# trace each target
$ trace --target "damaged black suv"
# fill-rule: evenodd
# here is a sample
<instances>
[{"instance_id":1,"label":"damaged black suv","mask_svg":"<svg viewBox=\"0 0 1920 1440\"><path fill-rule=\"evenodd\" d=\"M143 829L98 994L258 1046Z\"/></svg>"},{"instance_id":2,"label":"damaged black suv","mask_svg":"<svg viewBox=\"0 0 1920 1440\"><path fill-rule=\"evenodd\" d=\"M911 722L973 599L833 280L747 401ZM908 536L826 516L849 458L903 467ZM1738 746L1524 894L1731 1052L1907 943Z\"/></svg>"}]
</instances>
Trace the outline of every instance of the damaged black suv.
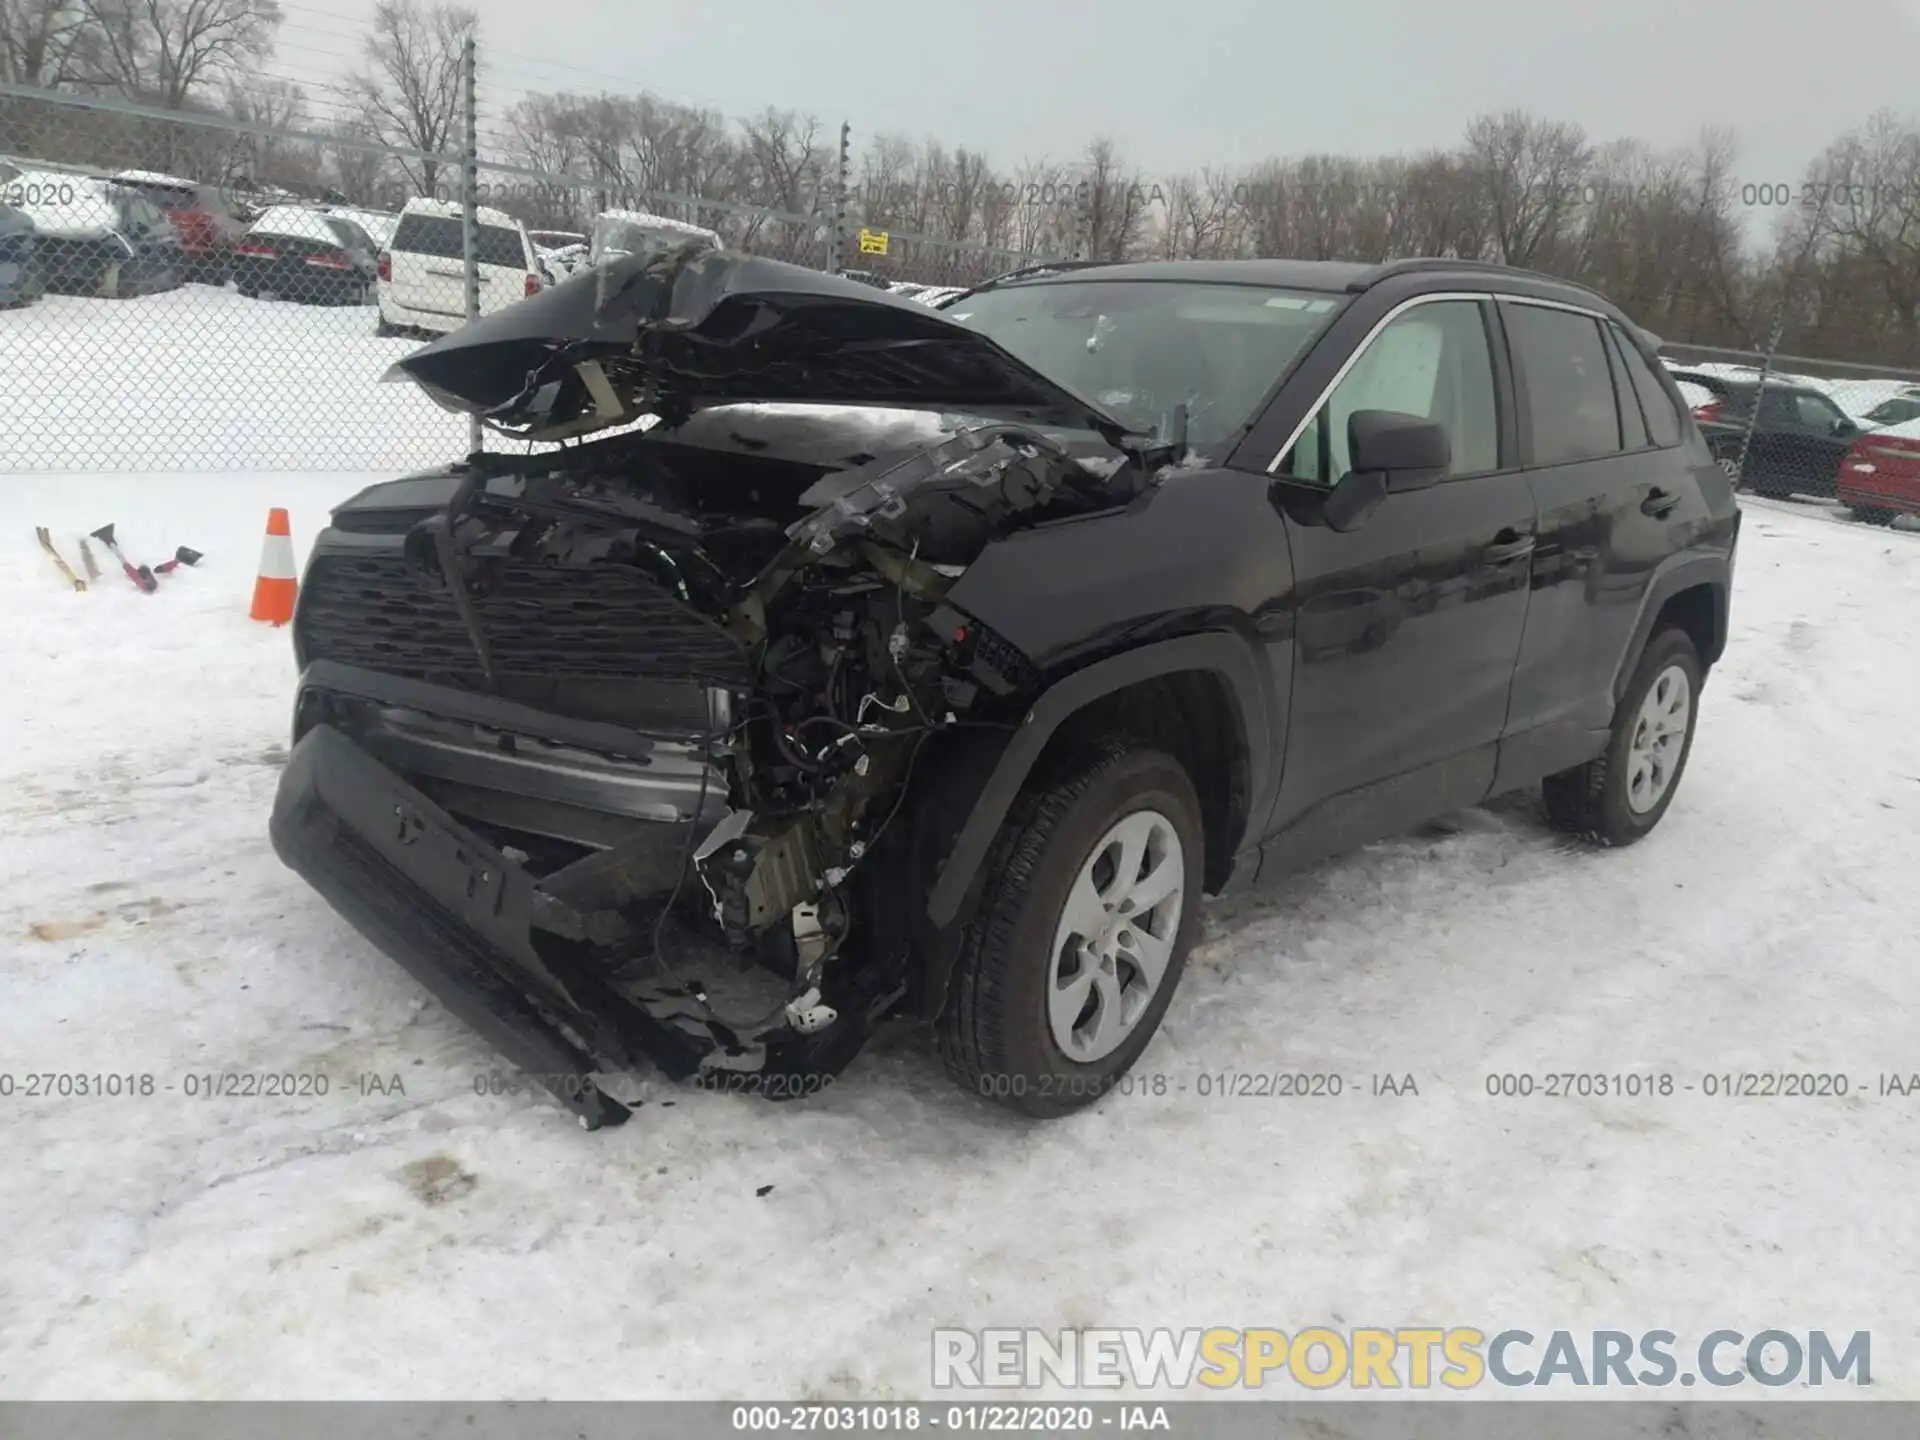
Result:
<instances>
[{"instance_id":1,"label":"damaged black suv","mask_svg":"<svg viewBox=\"0 0 1920 1440\"><path fill-rule=\"evenodd\" d=\"M692 249L613 263L472 324L399 361L396 375L521 444L370 488L339 507L311 554L293 627L300 672L292 749L271 822L277 852L356 926L591 1127L625 1119L624 1080L646 1070L774 1095L803 1094L841 1071L883 1020L921 1021L963 1084L1035 1116L1069 1112L1106 1090L1139 1058L1167 1009L1209 895L1524 787L1541 786L1552 821L1604 844L1633 842L1660 821L1685 766L1705 676L1724 648L1739 514L1730 488L1643 332L1590 290L1517 270L1449 261L1160 263L1052 268L1001 277L934 310L863 284L759 258Z\"/></svg>"}]
</instances>

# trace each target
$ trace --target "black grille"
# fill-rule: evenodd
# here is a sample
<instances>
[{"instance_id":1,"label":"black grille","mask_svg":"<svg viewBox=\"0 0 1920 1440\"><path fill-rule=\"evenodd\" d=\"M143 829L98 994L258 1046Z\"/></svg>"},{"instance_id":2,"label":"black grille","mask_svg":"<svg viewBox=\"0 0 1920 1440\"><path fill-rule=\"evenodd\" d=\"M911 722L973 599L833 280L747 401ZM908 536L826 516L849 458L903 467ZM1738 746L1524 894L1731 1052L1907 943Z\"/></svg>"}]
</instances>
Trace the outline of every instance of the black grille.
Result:
<instances>
[{"instance_id":1,"label":"black grille","mask_svg":"<svg viewBox=\"0 0 1920 1440\"><path fill-rule=\"evenodd\" d=\"M561 680L670 679L739 687L752 679L744 652L715 624L685 606L647 576L617 563L604 562L588 568L512 563L500 566L473 600L498 676ZM335 661L388 674L470 689L481 688L483 677L473 642L441 577L394 555L326 555L316 558L307 575L297 623L305 659Z\"/></svg>"}]
</instances>

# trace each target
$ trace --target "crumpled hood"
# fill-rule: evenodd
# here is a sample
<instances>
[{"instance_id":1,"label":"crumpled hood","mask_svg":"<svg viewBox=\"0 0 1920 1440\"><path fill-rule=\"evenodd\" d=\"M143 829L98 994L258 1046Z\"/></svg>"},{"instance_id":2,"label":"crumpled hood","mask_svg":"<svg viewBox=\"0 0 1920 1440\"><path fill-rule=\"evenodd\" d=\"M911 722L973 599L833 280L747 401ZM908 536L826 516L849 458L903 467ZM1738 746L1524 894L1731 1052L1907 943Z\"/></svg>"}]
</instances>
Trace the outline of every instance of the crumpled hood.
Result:
<instances>
[{"instance_id":1,"label":"crumpled hood","mask_svg":"<svg viewBox=\"0 0 1920 1440\"><path fill-rule=\"evenodd\" d=\"M675 426L705 407L753 402L856 405L956 412L1034 424L1096 430L1114 441L1127 432L1124 423L1028 366L991 340L918 303L862 283L766 258L688 246L662 254L630 256L587 271L436 340L396 362L384 378L414 380L445 408L483 416L538 440L622 425L652 411Z\"/></svg>"}]
</instances>

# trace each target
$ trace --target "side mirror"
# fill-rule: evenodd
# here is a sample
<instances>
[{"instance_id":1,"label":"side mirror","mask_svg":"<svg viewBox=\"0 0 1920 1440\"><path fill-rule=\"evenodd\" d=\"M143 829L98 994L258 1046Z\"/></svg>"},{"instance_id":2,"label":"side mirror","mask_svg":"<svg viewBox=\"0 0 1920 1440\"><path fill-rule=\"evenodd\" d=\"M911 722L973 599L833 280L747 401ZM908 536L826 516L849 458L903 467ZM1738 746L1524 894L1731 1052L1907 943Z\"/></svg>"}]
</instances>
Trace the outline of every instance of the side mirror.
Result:
<instances>
[{"instance_id":1,"label":"side mirror","mask_svg":"<svg viewBox=\"0 0 1920 1440\"><path fill-rule=\"evenodd\" d=\"M1427 488L1445 478L1451 466L1451 441L1443 426L1424 417L1383 410L1355 410L1348 420L1348 450L1352 472L1382 474L1389 493Z\"/></svg>"},{"instance_id":2,"label":"side mirror","mask_svg":"<svg viewBox=\"0 0 1920 1440\"><path fill-rule=\"evenodd\" d=\"M1848 417L1843 416L1833 423L1833 433L1837 436L1852 436L1858 432L1859 427L1855 421Z\"/></svg>"},{"instance_id":3,"label":"side mirror","mask_svg":"<svg viewBox=\"0 0 1920 1440\"><path fill-rule=\"evenodd\" d=\"M1326 525L1338 532L1348 532L1363 523L1389 494L1428 488L1445 478L1451 466L1450 437L1442 426L1423 417L1382 410L1353 411L1348 422L1349 469L1328 494L1322 512Z\"/></svg>"}]
</instances>

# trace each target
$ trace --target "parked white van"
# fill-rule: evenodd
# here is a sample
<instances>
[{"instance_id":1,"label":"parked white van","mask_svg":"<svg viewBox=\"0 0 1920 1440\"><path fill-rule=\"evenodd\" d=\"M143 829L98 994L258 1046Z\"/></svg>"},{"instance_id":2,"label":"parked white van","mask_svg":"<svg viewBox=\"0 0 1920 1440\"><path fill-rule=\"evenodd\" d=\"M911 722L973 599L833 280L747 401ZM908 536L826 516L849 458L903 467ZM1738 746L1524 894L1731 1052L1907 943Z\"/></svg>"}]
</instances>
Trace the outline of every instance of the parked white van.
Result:
<instances>
[{"instance_id":1,"label":"parked white van","mask_svg":"<svg viewBox=\"0 0 1920 1440\"><path fill-rule=\"evenodd\" d=\"M408 331L452 332L466 323L462 209L457 202L415 199L405 205L388 243L378 256L377 291L379 312L375 333L385 336ZM476 240L479 280L479 313L488 315L539 291L546 283L533 242L523 224L502 211L480 206L476 212Z\"/></svg>"}]
</instances>

